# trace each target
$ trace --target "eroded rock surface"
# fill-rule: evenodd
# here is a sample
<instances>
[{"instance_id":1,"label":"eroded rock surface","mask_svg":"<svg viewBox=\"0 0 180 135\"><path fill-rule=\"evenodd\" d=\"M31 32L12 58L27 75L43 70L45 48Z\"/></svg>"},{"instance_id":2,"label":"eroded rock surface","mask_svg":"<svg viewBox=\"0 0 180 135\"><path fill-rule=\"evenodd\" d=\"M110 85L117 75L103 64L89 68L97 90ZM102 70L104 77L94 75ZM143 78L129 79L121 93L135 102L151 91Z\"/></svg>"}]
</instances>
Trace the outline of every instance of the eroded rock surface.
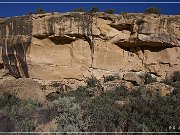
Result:
<instances>
[{"instance_id":1,"label":"eroded rock surface","mask_svg":"<svg viewBox=\"0 0 180 135\"><path fill-rule=\"evenodd\" d=\"M128 72L134 72L147 71L163 79L166 75L175 71L180 71L180 16L156 15L132 14L128 14L127 16L119 15L111 15L103 13L92 14L82 13L46 13L48 14L43 14L28 16L8 18L1 22L0 23L0 43L2 50L2 60L1 64L16 78L24 77L28 77L41 79L48 83L52 81L63 81L70 79L74 81L73 85L82 81L87 77L93 75L99 78L106 74L117 73L122 75Z\"/></svg>"},{"instance_id":2,"label":"eroded rock surface","mask_svg":"<svg viewBox=\"0 0 180 135\"><path fill-rule=\"evenodd\" d=\"M5 93L9 93L9 94L17 96L18 98L24 100L28 100L30 98L35 101L37 101L41 103L43 103L46 99L45 94L37 83L37 82L29 78L28 79L24 78L19 78L21 79L4 80L4 81L0 83L0 96L2 96L4 92Z\"/></svg>"},{"instance_id":3,"label":"eroded rock surface","mask_svg":"<svg viewBox=\"0 0 180 135\"><path fill-rule=\"evenodd\" d=\"M3 64L4 68L9 70L10 73L16 78L25 77L29 77L28 69L26 61L26 55L27 49L30 45L31 44L32 32L32 21L30 16L24 16L22 17L16 17L8 18L0 23L0 45L2 50L1 52Z\"/></svg>"}]
</instances>

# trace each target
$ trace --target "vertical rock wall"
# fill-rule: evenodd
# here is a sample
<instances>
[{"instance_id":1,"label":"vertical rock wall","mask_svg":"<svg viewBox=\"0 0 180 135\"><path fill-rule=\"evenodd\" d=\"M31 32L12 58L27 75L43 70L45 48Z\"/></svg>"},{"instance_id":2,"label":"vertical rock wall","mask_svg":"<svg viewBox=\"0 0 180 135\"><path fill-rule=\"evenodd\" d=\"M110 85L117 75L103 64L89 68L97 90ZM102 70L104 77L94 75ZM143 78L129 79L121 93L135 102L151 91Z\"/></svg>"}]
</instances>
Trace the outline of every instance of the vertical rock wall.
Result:
<instances>
[{"instance_id":1,"label":"vertical rock wall","mask_svg":"<svg viewBox=\"0 0 180 135\"><path fill-rule=\"evenodd\" d=\"M25 77L29 77L28 68L26 61L26 52L31 42L32 26L32 21L30 16L24 16L22 17L15 17L6 19L6 21L0 23L0 45L2 49L2 59L5 69L8 69L11 74L16 78Z\"/></svg>"},{"instance_id":2,"label":"vertical rock wall","mask_svg":"<svg viewBox=\"0 0 180 135\"><path fill-rule=\"evenodd\" d=\"M0 19L0 45L2 49L2 55L3 65L15 78L26 77L36 78L51 82L55 80L72 79L80 81L93 74L99 77L99 78L106 74L117 73L124 74L127 72L137 72L146 71L163 78L171 72L178 71L180 70L180 21L180 16L155 15L133 14L128 14L127 16L117 15L113 15L102 13L93 14L85 13L53 13L39 14L28 16L5 18L4 21Z\"/></svg>"}]
</instances>

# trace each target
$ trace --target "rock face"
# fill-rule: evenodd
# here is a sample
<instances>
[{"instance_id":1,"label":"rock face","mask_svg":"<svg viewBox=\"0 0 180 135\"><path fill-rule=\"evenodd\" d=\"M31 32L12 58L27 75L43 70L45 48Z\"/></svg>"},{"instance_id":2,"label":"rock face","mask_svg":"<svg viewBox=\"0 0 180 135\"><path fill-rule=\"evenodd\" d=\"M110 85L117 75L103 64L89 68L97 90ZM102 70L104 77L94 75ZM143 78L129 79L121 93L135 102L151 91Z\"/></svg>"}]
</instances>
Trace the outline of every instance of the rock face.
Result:
<instances>
[{"instance_id":1,"label":"rock face","mask_svg":"<svg viewBox=\"0 0 180 135\"><path fill-rule=\"evenodd\" d=\"M37 101L41 103L43 103L46 99L44 92L42 91L40 87L36 82L37 81L33 81L32 79L21 78L19 79L6 80L0 83L0 96L4 95L2 94L4 93L8 93L12 95L16 95L19 99L26 100L28 100L30 98L35 101Z\"/></svg>"},{"instance_id":2,"label":"rock face","mask_svg":"<svg viewBox=\"0 0 180 135\"><path fill-rule=\"evenodd\" d=\"M9 71L15 78L24 77L29 77L27 64L26 61L26 54L27 50L31 43L32 33L32 24L31 17L29 16L25 16L23 17L17 17L9 18L5 20L0 23L0 45L2 49L1 54L2 52L2 56L3 66L1 66L1 70L2 69L4 65L4 67L9 70Z\"/></svg>"},{"instance_id":3,"label":"rock face","mask_svg":"<svg viewBox=\"0 0 180 135\"><path fill-rule=\"evenodd\" d=\"M2 57L1 70L4 66L15 78L26 77L36 78L44 80L48 83L55 80L64 81L69 79L71 83L77 83L84 80L88 76L93 75L99 78L106 74L117 73L121 75L128 72L134 72L147 71L161 78L163 78L174 71L180 71L180 16L155 15L133 14L128 14L127 16L119 15L111 15L103 13L92 14L82 13L49 13L45 14L8 18L4 19L0 24L0 43L2 50Z\"/></svg>"}]
</instances>

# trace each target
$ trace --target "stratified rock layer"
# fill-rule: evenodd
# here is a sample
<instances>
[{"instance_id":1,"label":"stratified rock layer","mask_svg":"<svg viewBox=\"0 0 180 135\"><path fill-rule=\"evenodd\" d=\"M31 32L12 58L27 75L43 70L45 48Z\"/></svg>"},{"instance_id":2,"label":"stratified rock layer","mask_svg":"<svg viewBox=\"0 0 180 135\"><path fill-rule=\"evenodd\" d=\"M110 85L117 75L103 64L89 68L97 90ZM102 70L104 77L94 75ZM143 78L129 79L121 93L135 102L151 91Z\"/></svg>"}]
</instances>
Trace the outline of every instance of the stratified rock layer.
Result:
<instances>
[{"instance_id":1,"label":"stratified rock layer","mask_svg":"<svg viewBox=\"0 0 180 135\"><path fill-rule=\"evenodd\" d=\"M127 72L134 72L147 71L162 78L175 71L180 71L180 16L154 15L135 14L119 15L111 15L103 13L92 14L84 13L49 13L45 14L10 18L0 23L0 43L2 47L2 59L5 68L9 70L12 75L17 78L22 77L29 77L41 79L47 82L70 79L68 83L72 84L82 80L91 75L101 78L104 74L118 73L122 75Z\"/></svg>"}]
</instances>

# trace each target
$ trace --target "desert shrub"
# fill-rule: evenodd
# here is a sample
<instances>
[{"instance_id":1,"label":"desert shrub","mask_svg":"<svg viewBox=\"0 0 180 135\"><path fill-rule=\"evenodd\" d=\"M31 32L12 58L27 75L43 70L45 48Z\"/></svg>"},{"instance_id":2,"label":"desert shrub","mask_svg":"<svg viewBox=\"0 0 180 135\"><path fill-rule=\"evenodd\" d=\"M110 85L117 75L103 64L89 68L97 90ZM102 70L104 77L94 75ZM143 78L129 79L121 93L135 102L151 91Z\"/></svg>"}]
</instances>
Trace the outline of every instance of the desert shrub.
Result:
<instances>
[{"instance_id":1,"label":"desert shrub","mask_svg":"<svg viewBox=\"0 0 180 135\"><path fill-rule=\"evenodd\" d=\"M113 9L108 9L104 11L105 13L110 14L114 14L115 12L115 10Z\"/></svg>"},{"instance_id":2,"label":"desert shrub","mask_svg":"<svg viewBox=\"0 0 180 135\"><path fill-rule=\"evenodd\" d=\"M144 80L144 84L149 84L157 81L156 78L153 77L150 73L146 72L147 73L144 73L142 77Z\"/></svg>"},{"instance_id":3,"label":"desert shrub","mask_svg":"<svg viewBox=\"0 0 180 135\"><path fill-rule=\"evenodd\" d=\"M95 87L99 85L100 84L99 80L95 79L97 78L93 76L89 77L88 77L86 81L88 87Z\"/></svg>"},{"instance_id":4,"label":"desert shrub","mask_svg":"<svg viewBox=\"0 0 180 135\"><path fill-rule=\"evenodd\" d=\"M122 14L123 18L128 18L128 13L123 11L121 11L120 14L121 16Z\"/></svg>"},{"instance_id":5,"label":"desert shrub","mask_svg":"<svg viewBox=\"0 0 180 135\"><path fill-rule=\"evenodd\" d=\"M179 102L180 102L180 88L175 88L172 93L166 96L161 96L158 92L156 93L146 90L144 86L140 86L132 90L128 90L125 86L119 86L114 90L105 92L101 92L98 96L93 95L90 90L98 87L88 87L91 86L96 86L98 80L92 77L89 79L92 79L89 84L94 84L80 87L75 91L70 92L66 93L53 102L57 111L57 116L56 118L58 127L58 131L65 132L69 131L78 132L84 131L99 132L113 132L117 131L130 132L175 132L179 131L178 127L180 114ZM145 78L147 84L153 81L151 77L148 73ZM176 126L175 130L170 128L170 126ZM175 79L178 75L177 73Z\"/></svg>"},{"instance_id":6,"label":"desert shrub","mask_svg":"<svg viewBox=\"0 0 180 135\"><path fill-rule=\"evenodd\" d=\"M89 104L88 109L90 111L87 111L88 115L90 115L90 120L91 118L89 129L89 131L94 132L92 131L105 132L112 132L116 130L120 121L119 116L119 111L118 107L115 106L110 99L97 97L96 99L92 100L93 101Z\"/></svg>"},{"instance_id":7,"label":"desert shrub","mask_svg":"<svg viewBox=\"0 0 180 135\"><path fill-rule=\"evenodd\" d=\"M38 115L37 122L41 124L45 124L49 122L55 118L56 115L57 117L57 110L56 106L54 106L53 102L49 102L46 106L43 107L38 109Z\"/></svg>"},{"instance_id":8,"label":"desert shrub","mask_svg":"<svg viewBox=\"0 0 180 135\"><path fill-rule=\"evenodd\" d=\"M72 11L74 12L85 12L85 9L83 8L77 8Z\"/></svg>"},{"instance_id":9,"label":"desert shrub","mask_svg":"<svg viewBox=\"0 0 180 135\"><path fill-rule=\"evenodd\" d=\"M61 83L57 81L54 81L50 84L51 88L52 86L54 90L59 93L64 92L63 84L61 84Z\"/></svg>"},{"instance_id":10,"label":"desert shrub","mask_svg":"<svg viewBox=\"0 0 180 135\"><path fill-rule=\"evenodd\" d=\"M38 123L43 124L41 123L45 124L47 123L51 120L50 116L51 118L51 113L49 109L45 109L43 108L39 110L38 113L39 114L38 119Z\"/></svg>"},{"instance_id":11,"label":"desert shrub","mask_svg":"<svg viewBox=\"0 0 180 135\"><path fill-rule=\"evenodd\" d=\"M140 87L132 91L128 91L126 87L120 86L114 91L110 91L101 93L101 95L94 98L89 102L86 103L87 108L86 109L86 115L90 116L90 122L89 131L108 132L120 131L127 132L167 132L172 131L173 133L178 130L178 126L180 114L179 106L180 98L180 93L179 89L174 90L169 96L160 97L160 93L154 94L150 91L145 90L144 87ZM168 129L172 125L176 126L176 130ZM124 104L119 105L115 101L124 101Z\"/></svg>"},{"instance_id":12,"label":"desert shrub","mask_svg":"<svg viewBox=\"0 0 180 135\"><path fill-rule=\"evenodd\" d=\"M174 72L172 76L169 78L174 82L180 81L180 71L175 71L177 72Z\"/></svg>"},{"instance_id":13,"label":"desert shrub","mask_svg":"<svg viewBox=\"0 0 180 135\"><path fill-rule=\"evenodd\" d=\"M128 92L126 88L127 87L121 86L119 87L117 87L117 89L113 91L109 91L107 92L101 93L101 95L97 97L92 99L87 105L87 110L86 112L89 117L90 115L90 122L89 131L94 132L92 131L105 132L113 132L119 130L120 125L124 122L124 119L126 114L124 113L120 113L122 106L119 106L114 103L119 100L124 100L124 94L125 96Z\"/></svg>"},{"instance_id":14,"label":"desert shrub","mask_svg":"<svg viewBox=\"0 0 180 135\"><path fill-rule=\"evenodd\" d=\"M29 12L25 15L32 15L33 13L34 12Z\"/></svg>"},{"instance_id":15,"label":"desert shrub","mask_svg":"<svg viewBox=\"0 0 180 135\"><path fill-rule=\"evenodd\" d=\"M29 121L31 120L27 121L23 120L25 121L15 121L19 123L16 123L17 127L18 126L15 131L22 132L34 132L36 128L34 124L34 121ZM18 124L18 125L17 126L17 124Z\"/></svg>"},{"instance_id":16,"label":"desert shrub","mask_svg":"<svg viewBox=\"0 0 180 135\"><path fill-rule=\"evenodd\" d=\"M146 14L158 14L159 16L160 12L160 9L159 9L155 7L151 7L144 10L145 15Z\"/></svg>"},{"instance_id":17,"label":"desert shrub","mask_svg":"<svg viewBox=\"0 0 180 135\"><path fill-rule=\"evenodd\" d=\"M115 101L125 99L125 98L128 94L128 92L127 87L126 87L122 85L119 86L115 88L117 89L114 90L101 93L102 94L98 97L103 98L109 100L108 102L110 102L114 103Z\"/></svg>"},{"instance_id":18,"label":"desert shrub","mask_svg":"<svg viewBox=\"0 0 180 135\"><path fill-rule=\"evenodd\" d=\"M46 97L47 100L51 102L57 99L59 99L57 98L61 95L58 95L62 93L56 92L51 92L53 93L49 93Z\"/></svg>"},{"instance_id":19,"label":"desert shrub","mask_svg":"<svg viewBox=\"0 0 180 135\"><path fill-rule=\"evenodd\" d=\"M125 97L124 98L128 96L129 94L129 92L126 86L122 85L118 86L117 86L115 90L115 96L117 96L117 98L121 97Z\"/></svg>"},{"instance_id":20,"label":"desert shrub","mask_svg":"<svg viewBox=\"0 0 180 135\"><path fill-rule=\"evenodd\" d=\"M21 103L17 106L18 105L13 106L9 113L9 114L11 118L15 124L16 130L14 131L23 132L31 132L35 131L35 127L36 128L34 124L34 120L35 112L36 112L38 107L39 107L39 103L36 102L30 99L26 100L21 100Z\"/></svg>"},{"instance_id":21,"label":"desert shrub","mask_svg":"<svg viewBox=\"0 0 180 135\"><path fill-rule=\"evenodd\" d=\"M18 105L20 103L20 99L15 96L14 94L10 94L6 92L4 92L2 96L1 98L0 96L0 108L12 109L10 108L14 105Z\"/></svg>"},{"instance_id":22,"label":"desert shrub","mask_svg":"<svg viewBox=\"0 0 180 135\"><path fill-rule=\"evenodd\" d=\"M169 78L164 78L166 79L162 80L162 83L169 85L174 87L174 82Z\"/></svg>"},{"instance_id":23,"label":"desert shrub","mask_svg":"<svg viewBox=\"0 0 180 135\"><path fill-rule=\"evenodd\" d=\"M73 97L65 97L61 98L61 97L57 100L56 100L53 102L57 109L57 118L56 116L57 124L57 131L66 132L82 132L87 131L88 127L89 118L85 117L83 111L78 103L74 103L75 98Z\"/></svg>"},{"instance_id":24,"label":"desert shrub","mask_svg":"<svg viewBox=\"0 0 180 135\"><path fill-rule=\"evenodd\" d=\"M130 102L124 109L128 114L127 120L128 122L128 127L126 127L125 131L130 132L134 131L139 132L145 131L150 132L168 132L169 130L169 126L173 125L177 126L179 120L175 119L180 116L179 115L179 111L180 111L177 106L178 101L179 102L177 98L174 102L172 96L178 97L178 93L174 94L172 92L172 95L168 96L161 97L158 93L156 94L152 94L152 93L141 88L130 93L131 98Z\"/></svg>"},{"instance_id":25,"label":"desert shrub","mask_svg":"<svg viewBox=\"0 0 180 135\"><path fill-rule=\"evenodd\" d=\"M35 131L34 120L34 116L36 111L40 104L39 103L34 101L30 99L26 100L22 100L15 96L8 93L4 93L3 96L0 101L0 108L5 111L6 111L7 116L9 117L12 122L14 126L14 130L17 132L31 132Z\"/></svg>"},{"instance_id":26,"label":"desert shrub","mask_svg":"<svg viewBox=\"0 0 180 135\"><path fill-rule=\"evenodd\" d=\"M122 124L125 119L125 115L128 115L123 112L124 113L119 114L120 112L119 108L122 108L115 104L116 101L121 100L125 100L126 95L128 95L128 92L126 87L125 86L121 86L117 87L114 91L104 92L102 92L99 96L95 97L93 91L91 91L92 87L84 86L85 87L80 87L75 91L69 92L62 96L65 96L60 98L62 98L72 96L76 97L72 101L73 104L77 104L81 106L81 109L83 109L85 114L84 115L89 117L90 121L88 122L89 126L88 127L88 131L112 131L112 132L116 129ZM94 98L92 98L90 97L94 96ZM57 107L55 108L59 108L61 107ZM121 123L120 121L121 119Z\"/></svg>"},{"instance_id":27,"label":"desert shrub","mask_svg":"<svg viewBox=\"0 0 180 135\"><path fill-rule=\"evenodd\" d=\"M35 14L44 14L45 12L43 8L37 8L35 12Z\"/></svg>"},{"instance_id":28,"label":"desert shrub","mask_svg":"<svg viewBox=\"0 0 180 135\"><path fill-rule=\"evenodd\" d=\"M113 81L116 79L115 76L108 76L104 78L104 82Z\"/></svg>"},{"instance_id":29,"label":"desert shrub","mask_svg":"<svg viewBox=\"0 0 180 135\"><path fill-rule=\"evenodd\" d=\"M93 13L99 12L99 9L96 7L94 7L88 12Z\"/></svg>"},{"instance_id":30,"label":"desert shrub","mask_svg":"<svg viewBox=\"0 0 180 135\"><path fill-rule=\"evenodd\" d=\"M111 75L108 75L110 76L105 76L104 78L104 82L113 81L120 78L118 77L120 76L114 75L115 76Z\"/></svg>"},{"instance_id":31,"label":"desert shrub","mask_svg":"<svg viewBox=\"0 0 180 135\"><path fill-rule=\"evenodd\" d=\"M35 101L30 98L26 100L21 100L21 102L22 108L23 106L32 110L35 110L39 107L41 107L41 104L39 102Z\"/></svg>"},{"instance_id":32,"label":"desert shrub","mask_svg":"<svg viewBox=\"0 0 180 135\"><path fill-rule=\"evenodd\" d=\"M7 114L1 114L0 112L0 132L13 132L14 130L14 125L12 120L11 120L10 116L5 115Z\"/></svg>"},{"instance_id":33,"label":"desert shrub","mask_svg":"<svg viewBox=\"0 0 180 135\"><path fill-rule=\"evenodd\" d=\"M168 85L175 87L178 87L176 88L180 87L180 71L178 71L174 72L170 77L165 78L162 82Z\"/></svg>"},{"instance_id":34,"label":"desert shrub","mask_svg":"<svg viewBox=\"0 0 180 135\"><path fill-rule=\"evenodd\" d=\"M145 21L141 18L140 18L136 20L136 24L138 25L142 25L144 22Z\"/></svg>"},{"instance_id":35,"label":"desert shrub","mask_svg":"<svg viewBox=\"0 0 180 135\"><path fill-rule=\"evenodd\" d=\"M90 88L86 86L79 86L75 91L71 91L67 93L63 94L63 98L65 96L75 97L75 101L79 103L85 102L90 98L94 96L94 91Z\"/></svg>"}]
</instances>

